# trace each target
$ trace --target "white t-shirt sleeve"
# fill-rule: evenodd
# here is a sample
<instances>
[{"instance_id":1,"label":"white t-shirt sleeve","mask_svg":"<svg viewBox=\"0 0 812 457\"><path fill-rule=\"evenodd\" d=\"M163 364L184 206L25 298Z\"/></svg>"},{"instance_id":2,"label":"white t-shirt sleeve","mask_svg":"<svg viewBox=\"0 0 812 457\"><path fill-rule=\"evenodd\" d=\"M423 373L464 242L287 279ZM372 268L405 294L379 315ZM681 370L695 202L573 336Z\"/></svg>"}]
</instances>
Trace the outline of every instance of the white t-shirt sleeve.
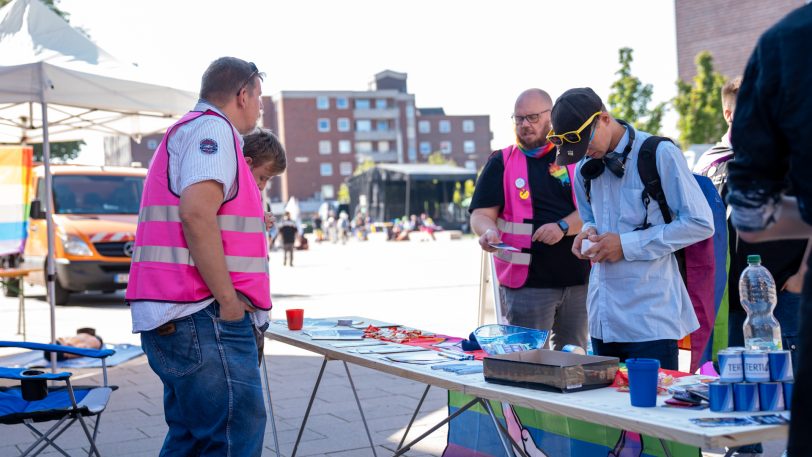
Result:
<instances>
[{"instance_id":1,"label":"white t-shirt sleeve","mask_svg":"<svg viewBox=\"0 0 812 457\"><path fill-rule=\"evenodd\" d=\"M177 132L181 136L173 146L177 146L176 150L171 149L171 153L176 153L178 160L176 170L170 169L170 174L177 170L176 178L171 180L174 190L179 196L185 188L193 184L204 181L211 180L221 183L223 187L224 200L230 198L235 187L237 175L237 160L235 148L235 139L231 126L224 120L218 117L208 115L198 119L183 132Z\"/></svg>"}]
</instances>

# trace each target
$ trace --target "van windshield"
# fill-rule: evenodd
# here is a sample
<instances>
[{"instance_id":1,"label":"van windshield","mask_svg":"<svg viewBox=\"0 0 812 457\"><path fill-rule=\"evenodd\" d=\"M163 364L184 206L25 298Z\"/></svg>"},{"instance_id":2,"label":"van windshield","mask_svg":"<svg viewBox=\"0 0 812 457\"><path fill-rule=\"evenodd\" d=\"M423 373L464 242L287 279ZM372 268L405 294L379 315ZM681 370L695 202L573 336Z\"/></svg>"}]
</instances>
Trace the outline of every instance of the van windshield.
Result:
<instances>
[{"instance_id":1,"label":"van windshield","mask_svg":"<svg viewBox=\"0 0 812 457\"><path fill-rule=\"evenodd\" d=\"M57 214L138 214L144 183L144 177L136 176L69 175L59 175L53 177L54 202Z\"/></svg>"}]
</instances>

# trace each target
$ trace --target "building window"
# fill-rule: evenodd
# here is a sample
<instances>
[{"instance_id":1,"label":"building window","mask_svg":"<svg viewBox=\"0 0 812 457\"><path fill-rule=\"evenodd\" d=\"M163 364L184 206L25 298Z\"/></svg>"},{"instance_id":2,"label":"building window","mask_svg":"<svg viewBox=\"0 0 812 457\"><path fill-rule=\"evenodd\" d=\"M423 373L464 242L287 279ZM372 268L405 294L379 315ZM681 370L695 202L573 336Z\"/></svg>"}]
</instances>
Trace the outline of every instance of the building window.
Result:
<instances>
[{"instance_id":1,"label":"building window","mask_svg":"<svg viewBox=\"0 0 812 457\"><path fill-rule=\"evenodd\" d=\"M334 187L333 185L322 185L322 198L327 199L331 199L335 198L335 194Z\"/></svg>"},{"instance_id":2,"label":"building window","mask_svg":"<svg viewBox=\"0 0 812 457\"><path fill-rule=\"evenodd\" d=\"M347 140L339 140L338 145L338 152L341 154L347 154L351 153L351 141Z\"/></svg>"},{"instance_id":3,"label":"building window","mask_svg":"<svg viewBox=\"0 0 812 457\"><path fill-rule=\"evenodd\" d=\"M438 129L440 133L449 133L451 130L451 125L450 121L446 120L443 120L439 121L439 129Z\"/></svg>"},{"instance_id":4,"label":"building window","mask_svg":"<svg viewBox=\"0 0 812 457\"><path fill-rule=\"evenodd\" d=\"M475 153L476 149L475 142L473 141L467 140L469 141L464 141L464 152L469 154L471 153Z\"/></svg>"},{"instance_id":5,"label":"building window","mask_svg":"<svg viewBox=\"0 0 812 457\"><path fill-rule=\"evenodd\" d=\"M352 162L340 162L339 167L339 169L340 175L344 176L348 176L352 174L352 166L353 168Z\"/></svg>"},{"instance_id":6,"label":"building window","mask_svg":"<svg viewBox=\"0 0 812 457\"><path fill-rule=\"evenodd\" d=\"M450 141L444 141L440 142L440 151L444 154L450 154L452 151L452 145Z\"/></svg>"},{"instance_id":7,"label":"building window","mask_svg":"<svg viewBox=\"0 0 812 457\"><path fill-rule=\"evenodd\" d=\"M157 149L158 145L158 141L154 139L151 139L147 141L147 148L151 150L153 150Z\"/></svg>"},{"instance_id":8,"label":"building window","mask_svg":"<svg viewBox=\"0 0 812 457\"><path fill-rule=\"evenodd\" d=\"M333 167L331 163L321 163L320 166L320 175L323 176L332 176L333 174Z\"/></svg>"},{"instance_id":9,"label":"building window","mask_svg":"<svg viewBox=\"0 0 812 457\"><path fill-rule=\"evenodd\" d=\"M473 120L464 120L462 126L464 132L469 133L474 132L475 130L475 124Z\"/></svg>"},{"instance_id":10,"label":"building window","mask_svg":"<svg viewBox=\"0 0 812 457\"><path fill-rule=\"evenodd\" d=\"M358 153L371 153L372 151L372 143L368 141L363 141L361 142L357 142L355 146L357 154Z\"/></svg>"},{"instance_id":11,"label":"building window","mask_svg":"<svg viewBox=\"0 0 812 457\"><path fill-rule=\"evenodd\" d=\"M321 132L329 132L330 130L330 119L324 118L319 118L318 121L318 131Z\"/></svg>"},{"instance_id":12,"label":"building window","mask_svg":"<svg viewBox=\"0 0 812 457\"><path fill-rule=\"evenodd\" d=\"M412 105L407 105L406 108L406 115L409 119L410 118L414 117L414 106Z\"/></svg>"},{"instance_id":13,"label":"building window","mask_svg":"<svg viewBox=\"0 0 812 457\"><path fill-rule=\"evenodd\" d=\"M378 152L389 152L390 150L390 143L387 141L379 141L377 144L378 148Z\"/></svg>"},{"instance_id":14,"label":"building window","mask_svg":"<svg viewBox=\"0 0 812 457\"><path fill-rule=\"evenodd\" d=\"M419 133L430 133L431 131L431 125L430 121L425 120L421 120L418 124L418 129Z\"/></svg>"},{"instance_id":15,"label":"building window","mask_svg":"<svg viewBox=\"0 0 812 457\"><path fill-rule=\"evenodd\" d=\"M326 96L317 96L316 101L317 109L321 110L325 110L329 109L329 98Z\"/></svg>"},{"instance_id":16,"label":"building window","mask_svg":"<svg viewBox=\"0 0 812 457\"><path fill-rule=\"evenodd\" d=\"M378 109L383 109L387 108L387 100L385 99L376 99L375 102L375 107Z\"/></svg>"},{"instance_id":17,"label":"building window","mask_svg":"<svg viewBox=\"0 0 812 457\"><path fill-rule=\"evenodd\" d=\"M464 167L467 169L472 170L476 170L476 162L472 160L466 160L465 163Z\"/></svg>"},{"instance_id":18,"label":"building window","mask_svg":"<svg viewBox=\"0 0 812 457\"><path fill-rule=\"evenodd\" d=\"M423 155L428 155L432 152L431 147L431 143L426 141L422 141L424 142L420 142L419 147L420 153Z\"/></svg>"},{"instance_id":19,"label":"building window","mask_svg":"<svg viewBox=\"0 0 812 457\"><path fill-rule=\"evenodd\" d=\"M379 131L388 131L389 129L389 124L387 120L378 120L376 123L376 130Z\"/></svg>"},{"instance_id":20,"label":"building window","mask_svg":"<svg viewBox=\"0 0 812 457\"><path fill-rule=\"evenodd\" d=\"M366 99L356 99L355 102L355 108L358 109L370 109L370 100Z\"/></svg>"},{"instance_id":21,"label":"building window","mask_svg":"<svg viewBox=\"0 0 812 457\"><path fill-rule=\"evenodd\" d=\"M350 120L347 118L339 118L337 121L337 130L340 132L346 132L350 131Z\"/></svg>"},{"instance_id":22,"label":"building window","mask_svg":"<svg viewBox=\"0 0 812 457\"><path fill-rule=\"evenodd\" d=\"M358 132L370 132L372 129L372 124L370 120L356 120L356 126L355 130Z\"/></svg>"},{"instance_id":23,"label":"building window","mask_svg":"<svg viewBox=\"0 0 812 457\"><path fill-rule=\"evenodd\" d=\"M319 153L322 154L331 154L332 150L331 143L332 145L331 141L327 140L321 140L323 141L319 141Z\"/></svg>"},{"instance_id":24,"label":"building window","mask_svg":"<svg viewBox=\"0 0 812 457\"><path fill-rule=\"evenodd\" d=\"M348 98L346 97L337 97L336 100L336 108L339 109L346 109L349 107Z\"/></svg>"}]
</instances>

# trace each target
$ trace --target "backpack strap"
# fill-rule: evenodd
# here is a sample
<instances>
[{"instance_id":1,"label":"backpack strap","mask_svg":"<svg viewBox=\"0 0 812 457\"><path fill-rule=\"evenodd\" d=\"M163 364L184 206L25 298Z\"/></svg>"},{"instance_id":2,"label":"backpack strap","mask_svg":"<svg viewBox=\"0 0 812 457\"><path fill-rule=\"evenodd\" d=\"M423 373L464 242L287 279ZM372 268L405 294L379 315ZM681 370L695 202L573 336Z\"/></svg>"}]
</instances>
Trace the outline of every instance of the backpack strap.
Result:
<instances>
[{"instance_id":1,"label":"backpack strap","mask_svg":"<svg viewBox=\"0 0 812 457\"><path fill-rule=\"evenodd\" d=\"M662 186L662 184L656 164L656 151L659 144L663 141L673 142L668 138L656 136L652 136L644 140L638 153L637 167L639 175L644 185L644 189L641 196L643 201L644 207L648 207L650 200L656 201L660 209L665 223L670 223L672 218ZM641 230L650 227L646 216Z\"/></svg>"},{"instance_id":2,"label":"backpack strap","mask_svg":"<svg viewBox=\"0 0 812 457\"><path fill-rule=\"evenodd\" d=\"M656 152L657 148L662 141L674 142L670 139L665 137L652 136L644 140L638 153L637 166L640 177L644 185L644 189L642 193L642 197L644 208L647 208L651 198L657 202L662 214L665 223L668 224L672 221L671 213L666 200L658 170L656 164ZM687 278L687 273L685 255L684 249L680 249L674 253L678 263L679 270L684 282ZM651 226L647 220L647 210L643 225L639 229L644 230Z\"/></svg>"}]
</instances>

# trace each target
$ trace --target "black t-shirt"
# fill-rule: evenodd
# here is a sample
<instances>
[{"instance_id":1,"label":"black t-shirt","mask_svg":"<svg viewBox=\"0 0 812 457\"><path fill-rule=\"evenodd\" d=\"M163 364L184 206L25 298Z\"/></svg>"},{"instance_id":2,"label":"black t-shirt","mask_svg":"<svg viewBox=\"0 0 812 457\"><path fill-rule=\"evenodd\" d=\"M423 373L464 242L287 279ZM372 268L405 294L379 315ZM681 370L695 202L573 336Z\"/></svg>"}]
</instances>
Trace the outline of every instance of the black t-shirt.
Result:
<instances>
[{"instance_id":1,"label":"black t-shirt","mask_svg":"<svg viewBox=\"0 0 812 457\"><path fill-rule=\"evenodd\" d=\"M534 231L544 224L556 222L575 211L568 174L564 173L559 179L553 175L555 152L552 151L539 159L527 158L529 183L533 209L533 219L524 222L533 224ZM554 246L533 241L530 249L532 254L528 277L524 287L537 288L556 288L587 284L590 266L589 261L577 259L571 252L574 236L566 236ZM497 151L490 157L477 181L469 212L479 208L498 207L502 209L505 201L503 184L504 164L501 151Z\"/></svg>"},{"instance_id":2,"label":"black t-shirt","mask_svg":"<svg viewBox=\"0 0 812 457\"><path fill-rule=\"evenodd\" d=\"M291 244L295 243L296 237L298 231L296 227L293 223L289 222L283 222L279 228L279 232L281 235L283 244Z\"/></svg>"}]
</instances>

